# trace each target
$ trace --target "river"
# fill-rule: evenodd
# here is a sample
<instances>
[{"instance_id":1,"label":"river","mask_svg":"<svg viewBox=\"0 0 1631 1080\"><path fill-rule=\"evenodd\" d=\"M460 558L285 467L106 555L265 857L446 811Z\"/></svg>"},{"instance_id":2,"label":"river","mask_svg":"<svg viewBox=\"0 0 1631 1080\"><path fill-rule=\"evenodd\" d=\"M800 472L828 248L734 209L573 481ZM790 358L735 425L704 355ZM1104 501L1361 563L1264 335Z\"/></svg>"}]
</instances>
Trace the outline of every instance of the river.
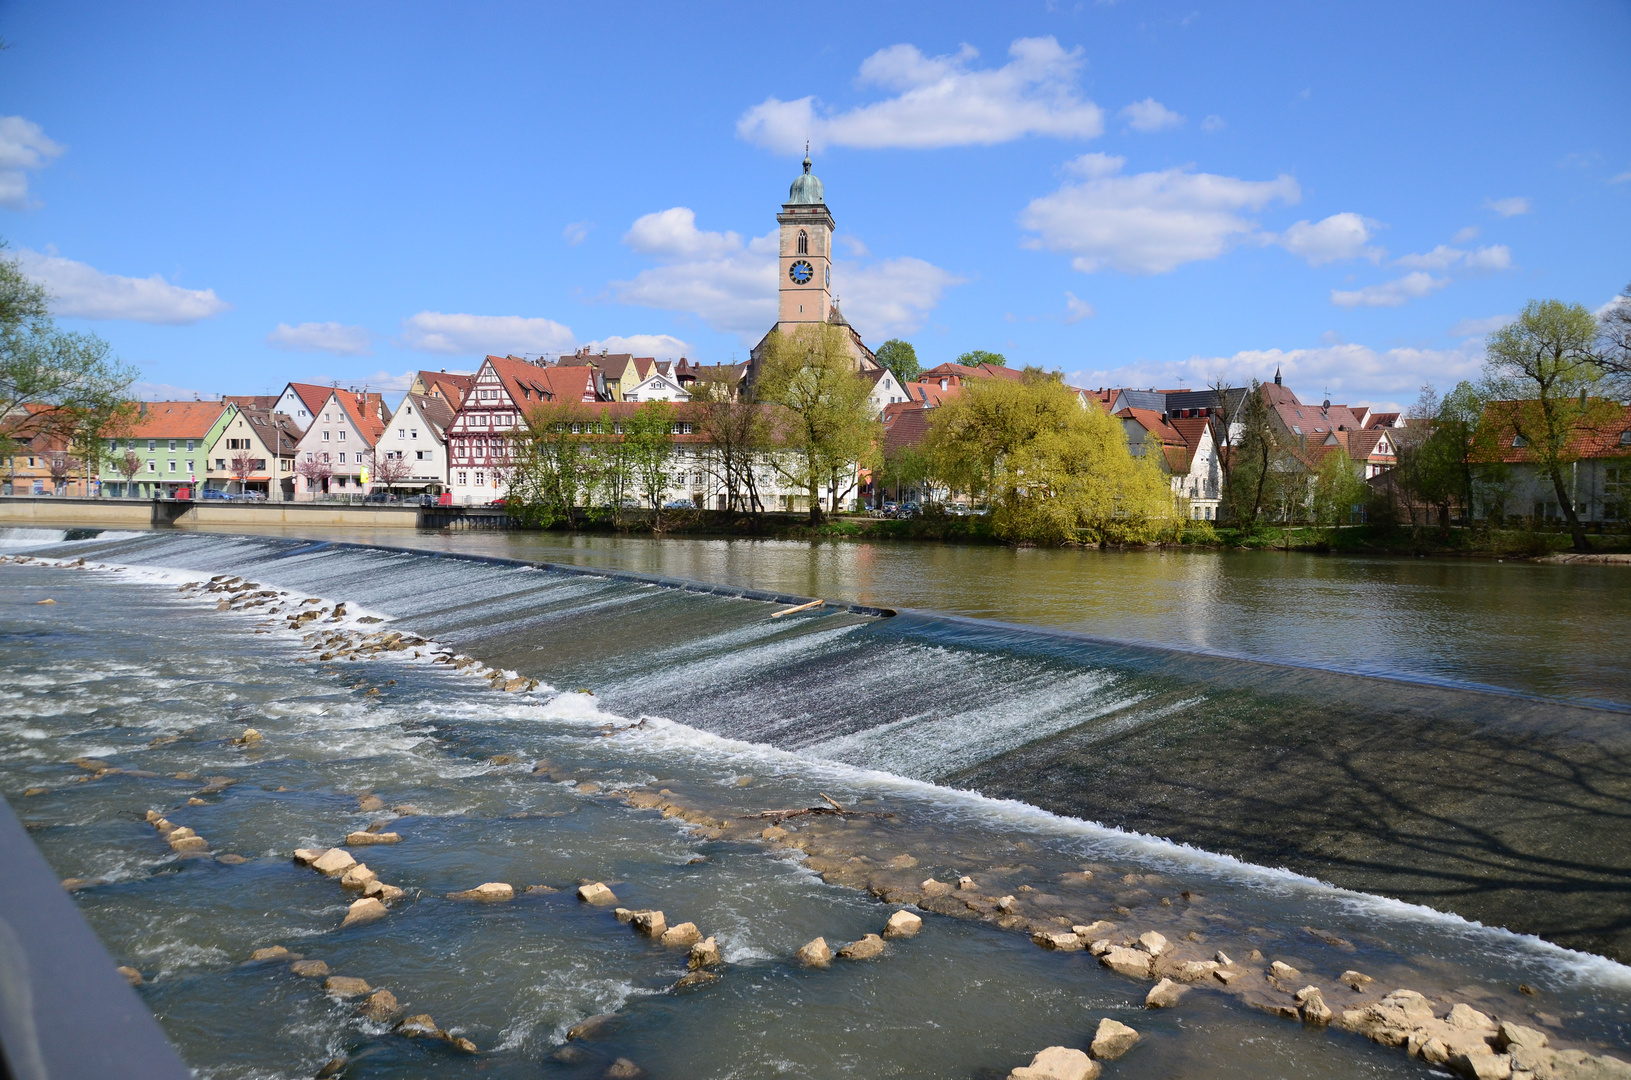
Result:
<instances>
[{"instance_id":1,"label":"river","mask_svg":"<svg viewBox=\"0 0 1631 1080\"><path fill-rule=\"evenodd\" d=\"M836 943L877 928L884 905L809 872L818 860L717 840L606 796L657 785L734 813L819 803L819 793L895 816L874 827L942 880L1053 881L1092 865L1104 913L1291 960L1327 984L1344 966L1421 978L1595 1049L1631 1044L1627 832L1625 616L1631 578L1622 569L1261 555L1131 555L923 546L421 534L343 540L622 569L898 608L892 619L826 609L771 621L756 601L273 535L10 533L3 549L126 569L1 566L0 784L62 876L104 879L77 896L112 952L150 977L142 992L190 1063L211 1077L307 1076L337 1053L356 1076L452 1075L469 1062L387 1033L278 965L242 966L251 949L280 943L392 990L476 1041L491 1075L599 1076L613 1055L635 1059L654 1076L1000 1076L1047 1043L1078 1045L1100 1015L1126 1019L1148 1035L1115 1076L1420 1076L1422 1065L1346 1034L1285 1024L1223 995L1191 993L1180 1010L1144 1011L1141 988L1077 954L1053 954L984 923L937 918L882 960L811 973L787 959L818 932ZM543 683L535 694L508 694L403 656L317 661L297 633L176 588L221 573L332 601ZM719 936L729 968L720 983L690 994L666 989L685 967L570 896L580 878L611 881L629 907L658 906ZM382 819L407 839L358 854L415 898L382 922L336 931L347 900L288 856ZM250 861L175 858L141 818L151 808ZM616 1034L560 1061L564 1031L592 1012L622 1013ZM554 886L497 908L443 899L486 880ZM80 784L74 757L99 758L125 771ZM238 781L205 793L175 773ZM252 748L229 741L250 725L266 737ZM647 727L602 737L641 716Z\"/></svg>"}]
</instances>

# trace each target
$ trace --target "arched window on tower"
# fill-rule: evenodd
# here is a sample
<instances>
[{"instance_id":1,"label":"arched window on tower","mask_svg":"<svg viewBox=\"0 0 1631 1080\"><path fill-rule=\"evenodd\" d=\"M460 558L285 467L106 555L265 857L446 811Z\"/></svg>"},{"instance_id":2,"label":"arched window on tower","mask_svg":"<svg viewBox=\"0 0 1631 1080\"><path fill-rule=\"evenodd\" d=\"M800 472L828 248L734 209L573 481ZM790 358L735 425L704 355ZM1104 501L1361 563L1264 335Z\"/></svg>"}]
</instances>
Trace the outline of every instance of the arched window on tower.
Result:
<instances>
[{"instance_id":1,"label":"arched window on tower","mask_svg":"<svg viewBox=\"0 0 1631 1080\"><path fill-rule=\"evenodd\" d=\"M797 254L808 254L808 235L806 231L801 229L798 234L797 241Z\"/></svg>"}]
</instances>

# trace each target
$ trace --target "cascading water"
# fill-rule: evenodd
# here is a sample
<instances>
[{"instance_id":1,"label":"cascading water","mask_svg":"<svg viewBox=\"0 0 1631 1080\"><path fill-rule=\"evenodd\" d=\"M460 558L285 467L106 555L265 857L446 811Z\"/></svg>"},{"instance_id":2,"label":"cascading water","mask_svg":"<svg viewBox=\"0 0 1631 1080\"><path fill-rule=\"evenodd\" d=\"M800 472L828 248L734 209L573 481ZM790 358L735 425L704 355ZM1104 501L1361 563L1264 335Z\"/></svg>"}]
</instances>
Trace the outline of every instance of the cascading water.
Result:
<instances>
[{"instance_id":1,"label":"cascading water","mask_svg":"<svg viewBox=\"0 0 1631 1080\"><path fill-rule=\"evenodd\" d=\"M1144 1012L1143 991L1080 953L1060 956L985 924L939 919L879 962L809 973L787 959L817 934L837 943L878 929L881 905L754 846L710 841L603 797L622 785L670 786L733 814L819 803L819 793L896 816L877 826L944 880L965 872L1055 877L1086 864L1146 882L1118 888L1117 909L1166 917L1162 900L1330 977L1349 966L1509 994L1521 982L1538 989L1523 1018L1579 1045L1613 1049L1631 1044L1631 969L1511 930L1623 958L1628 950L1622 713L1523 697L1241 661L913 613L887 619L831 609L772 619L761 602L493 563L290 540L182 534L11 535L6 550L129 568L92 574L36 565L1 567L0 784L62 876L104 880L77 895L111 951L147 975L146 998L189 1062L209 1077L302 1076L341 1053L356 1077L462 1073L470 1061L390 1033L278 965L242 965L253 949L276 943L371 981L476 1042L492 1075L599 1076L613 1057L630 1057L654 1076L1000 1076L1045 1044L1078 1043L1102 1015L1128 1020L1148 1035L1115 1075L1310 1076L1419 1075L1419 1064L1351 1036L1290 1026L1215 995L1191 994L1180 1011ZM512 695L404 656L323 662L283 625L178 595L175 585L226 572L301 596L322 597L569 692ZM580 878L610 881L628 907L660 907L718 937L730 968L722 981L696 993L668 992L686 966L570 896ZM287 858L296 847L323 846L381 819L406 840L356 853L415 899L376 924L336 930L350 898ZM250 862L175 859L140 818L154 808ZM442 899L487 880L552 886L497 908ZM614 1009L624 1018L611 1035L559 1046L572 1023ZM82 784L72 758L99 759L123 770ZM205 795L181 775L237 781ZM252 725L266 741L252 750L229 741Z\"/></svg>"}]
</instances>

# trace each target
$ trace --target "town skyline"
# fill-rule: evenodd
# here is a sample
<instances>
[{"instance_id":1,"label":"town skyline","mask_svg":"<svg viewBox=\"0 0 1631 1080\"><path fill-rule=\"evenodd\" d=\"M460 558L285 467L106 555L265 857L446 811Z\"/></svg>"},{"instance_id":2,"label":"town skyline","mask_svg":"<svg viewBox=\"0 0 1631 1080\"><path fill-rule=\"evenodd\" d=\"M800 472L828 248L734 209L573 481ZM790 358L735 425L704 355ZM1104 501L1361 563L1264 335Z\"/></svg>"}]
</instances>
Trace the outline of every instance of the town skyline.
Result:
<instances>
[{"instance_id":1,"label":"town skyline","mask_svg":"<svg viewBox=\"0 0 1631 1080\"><path fill-rule=\"evenodd\" d=\"M1409 403L1424 380L1446 388L1480 368L1484 335L1537 293L1598 307L1623 287L1631 142L1608 123L1605 88L1627 83L1609 51L1627 14L1606 4L1543 17L1514 9L1478 25L1396 9L1364 21L1281 10L1250 17L1149 5L927 19L919 9L879 13L835 6L845 34L795 63L773 55L787 28L764 14L701 28L653 11L640 34L510 10L474 20L377 27L363 8L316 26L264 17L183 19L174 8L141 20L108 7L94 20L40 7L15 10L0 63L12 86L1 231L32 274L51 285L65 326L97 332L143 371L143 397L275 391L290 377L399 390L418 368L472 370L486 353L564 353L582 346L712 363L741 359L776 316L774 216L808 138L836 220L833 285L845 314L874 348L889 336L912 340L927 368L979 347L1064 373L1075 386L1201 387L1213 374L1269 378L1277 366L1308 393L1384 408ZM536 42L571 42L591 57L623 56L628 79L493 76ZM1262 64L1294 39L1311 46L1269 71ZM1569 64L1525 71L1523 49ZM178 62L208 38L207 60ZM1522 125L1527 153L1505 152Z\"/></svg>"}]
</instances>

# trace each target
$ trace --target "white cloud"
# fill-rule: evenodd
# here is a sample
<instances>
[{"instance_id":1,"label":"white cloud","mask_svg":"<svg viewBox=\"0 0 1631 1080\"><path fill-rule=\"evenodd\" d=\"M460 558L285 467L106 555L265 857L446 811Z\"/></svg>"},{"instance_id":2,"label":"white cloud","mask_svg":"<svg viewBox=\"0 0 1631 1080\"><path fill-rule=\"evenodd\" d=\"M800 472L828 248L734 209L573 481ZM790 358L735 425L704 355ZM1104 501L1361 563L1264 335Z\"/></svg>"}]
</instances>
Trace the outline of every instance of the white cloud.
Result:
<instances>
[{"instance_id":1,"label":"white cloud","mask_svg":"<svg viewBox=\"0 0 1631 1080\"><path fill-rule=\"evenodd\" d=\"M45 285L51 296L53 314L94 319L118 319L169 325L189 325L231 309L232 305L218 298L213 290L190 290L171 284L158 274L143 279L103 273L84 263L20 248L17 257L27 275Z\"/></svg>"},{"instance_id":2,"label":"white cloud","mask_svg":"<svg viewBox=\"0 0 1631 1080\"><path fill-rule=\"evenodd\" d=\"M1609 180L1609 184L1616 184L1631 181L1631 171L1625 171L1613 177Z\"/></svg>"},{"instance_id":3,"label":"white cloud","mask_svg":"<svg viewBox=\"0 0 1631 1080\"><path fill-rule=\"evenodd\" d=\"M694 346L673 336L664 334L637 334L626 336L612 336L586 343L592 352L629 353L637 356L661 359L674 359L696 355Z\"/></svg>"},{"instance_id":4,"label":"white cloud","mask_svg":"<svg viewBox=\"0 0 1631 1080\"><path fill-rule=\"evenodd\" d=\"M1066 298L1066 312L1064 320L1066 324L1074 324L1088 318L1096 317L1096 310L1092 304L1078 298L1068 290L1065 294Z\"/></svg>"},{"instance_id":5,"label":"white cloud","mask_svg":"<svg viewBox=\"0 0 1631 1080\"><path fill-rule=\"evenodd\" d=\"M1412 269L1427 270L1444 270L1458 261L1465 255L1465 251L1440 244L1429 252L1417 254L1407 254L1394 261L1396 265Z\"/></svg>"},{"instance_id":6,"label":"white cloud","mask_svg":"<svg viewBox=\"0 0 1631 1080\"><path fill-rule=\"evenodd\" d=\"M577 345L570 328L549 319L514 316L485 316L424 311L404 320L399 344L411 349L442 354L545 354L571 351Z\"/></svg>"},{"instance_id":7,"label":"white cloud","mask_svg":"<svg viewBox=\"0 0 1631 1080\"><path fill-rule=\"evenodd\" d=\"M716 330L738 334L748 343L756 341L776 320L778 234L774 232L745 241L736 231L714 232L697 229L693 210L680 207L641 216L624 237L626 244L664 264L640 272L634 278L610 283L611 293L619 302L695 315ZM902 257L872 262L846 262L835 265L834 280L846 318L865 335L909 333L919 328L946 289L961 279L920 259Z\"/></svg>"},{"instance_id":8,"label":"white cloud","mask_svg":"<svg viewBox=\"0 0 1631 1080\"><path fill-rule=\"evenodd\" d=\"M1184 123L1185 117L1169 109L1151 97L1124 107L1117 115L1128 122L1129 127L1137 131L1149 133L1177 127Z\"/></svg>"},{"instance_id":9,"label":"white cloud","mask_svg":"<svg viewBox=\"0 0 1631 1080\"><path fill-rule=\"evenodd\" d=\"M1410 300L1425 296L1449 284L1449 278L1436 278L1424 271L1416 271L1396 280L1351 291L1335 290L1331 291L1331 302L1338 306L1350 308L1362 306L1369 307L1393 307L1402 306Z\"/></svg>"},{"instance_id":10,"label":"white cloud","mask_svg":"<svg viewBox=\"0 0 1631 1080\"><path fill-rule=\"evenodd\" d=\"M813 147L916 148L997 144L1032 135L1066 138L1094 138L1103 132L1102 110L1079 95L1076 77L1086 62L1081 49L1065 50L1054 37L1018 39L1009 48L1010 63L998 68L971 69L978 52L966 44L955 54L927 57L913 45L901 44L880 50L862 62L858 83L896 92L896 96L841 112L821 115L813 95L789 102L772 97L746 111L736 124L739 137L778 152L797 153L808 139Z\"/></svg>"},{"instance_id":11,"label":"white cloud","mask_svg":"<svg viewBox=\"0 0 1631 1080\"><path fill-rule=\"evenodd\" d=\"M1466 257L1464 265L1470 270L1485 271L1496 271L1509 269L1512 265L1510 248L1504 245L1482 246Z\"/></svg>"},{"instance_id":12,"label":"white cloud","mask_svg":"<svg viewBox=\"0 0 1631 1080\"><path fill-rule=\"evenodd\" d=\"M19 116L0 117L0 204L14 210L26 210L37 204L30 198L28 187L28 173L42 169L64 152L65 148L46 136L39 125Z\"/></svg>"},{"instance_id":13,"label":"white cloud","mask_svg":"<svg viewBox=\"0 0 1631 1080\"><path fill-rule=\"evenodd\" d=\"M1279 242L1290 252L1306 259L1310 265L1317 266L1330 262L1361 256L1377 259L1382 255L1380 249L1368 247L1376 223L1352 212L1341 212L1314 223L1305 220L1295 223L1279 238Z\"/></svg>"},{"instance_id":14,"label":"white cloud","mask_svg":"<svg viewBox=\"0 0 1631 1080\"><path fill-rule=\"evenodd\" d=\"M1457 244L1469 243L1480 235L1480 229L1476 226L1468 226L1455 233L1451 242Z\"/></svg>"},{"instance_id":15,"label":"white cloud","mask_svg":"<svg viewBox=\"0 0 1631 1080\"><path fill-rule=\"evenodd\" d=\"M1430 381L1442 389L1478 375L1483 361L1483 340L1470 340L1455 348L1440 350L1404 347L1380 350L1359 344L1336 344L1310 348L1246 350L1226 357L1197 355L1177 362L1143 362L1105 370L1076 372L1066 377L1069 384L1081 386L1175 386L1204 387L1221 374L1238 386L1253 378L1268 382L1280 368L1285 384L1305 402L1318 401L1327 390L1334 402L1385 408L1414 399L1423 383Z\"/></svg>"},{"instance_id":16,"label":"white cloud","mask_svg":"<svg viewBox=\"0 0 1631 1080\"><path fill-rule=\"evenodd\" d=\"M1209 133L1215 132L1223 129L1227 126L1227 122L1221 116L1214 114L1210 114L1204 118L1201 124L1202 130Z\"/></svg>"},{"instance_id":17,"label":"white cloud","mask_svg":"<svg viewBox=\"0 0 1631 1080\"><path fill-rule=\"evenodd\" d=\"M1087 273L1110 267L1127 273L1148 274L1166 272L1184 263L1218 257L1234 244L1261 235L1253 221L1241 216L1241 211L1259 209L1273 201L1297 202L1301 192L1294 178L1283 175L1272 181L1252 181L1191 171L1189 166L1126 176L1118 175L1123 159L1092 153L1076 159L1066 168L1086 178L1084 182L1067 183L1055 192L1032 201L1020 215L1021 226L1038 234L1025 245L1074 254L1073 267Z\"/></svg>"},{"instance_id":18,"label":"white cloud","mask_svg":"<svg viewBox=\"0 0 1631 1080\"><path fill-rule=\"evenodd\" d=\"M586 221L579 221L568 224L563 230L563 236L570 246L577 246L585 240L594 226L592 222Z\"/></svg>"},{"instance_id":19,"label":"white cloud","mask_svg":"<svg viewBox=\"0 0 1631 1080\"><path fill-rule=\"evenodd\" d=\"M851 256L859 258L869 256L870 252L865 243L850 233L837 233L835 238Z\"/></svg>"},{"instance_id":20,"label":"white cloud","mask_svg":"<svg viewBox=\"0 0 1631 1080\"><path fill-rule=\"evenodd\" d=\"M365 327L344 325L332 322L304 323L294 326L281 322L265 339L267 344L282 350L305 352L323 352L346 356L372 355L371 335Z\"/></svg>"},{"instance_id":21,"label":"white cloud","mask_svg":"<svg viewBox=\"0 0 1631 1080\"><path fill-rule=\"evenodd\" d=\"M1511 217L1530 213L1532 209L1531 200L1526 197L1510 197L1496 200L1486 200L1485 207L1504 217Z\"/></svg>"},{"instance_id":22,"label":"white cloud","mask_svg":"<svg viewBox=\"0 0 1631 1080\"><path fill-rule=\"evenodd\" d=\"M1449 334L1453 337L1473 337L1482 338L1512 322L1515 316L1511 315L1499 315L1490 317L1462 319L1450 329Z\"/></svg>"},{"instance_id":23,"label":"white cloud","mask_svg":"<svg viewBox=\"0 0 1631 1080\"><path fill-rule=\"evenodd\" d=\"M947 288L960 283L962 279L926 261L911 257L897 257L866 264L842 263L834 267L835 286L842 282L841 306L844 316L866 339L876 340L913 333L921 328Z\"/></svg>"}]
</instances>

